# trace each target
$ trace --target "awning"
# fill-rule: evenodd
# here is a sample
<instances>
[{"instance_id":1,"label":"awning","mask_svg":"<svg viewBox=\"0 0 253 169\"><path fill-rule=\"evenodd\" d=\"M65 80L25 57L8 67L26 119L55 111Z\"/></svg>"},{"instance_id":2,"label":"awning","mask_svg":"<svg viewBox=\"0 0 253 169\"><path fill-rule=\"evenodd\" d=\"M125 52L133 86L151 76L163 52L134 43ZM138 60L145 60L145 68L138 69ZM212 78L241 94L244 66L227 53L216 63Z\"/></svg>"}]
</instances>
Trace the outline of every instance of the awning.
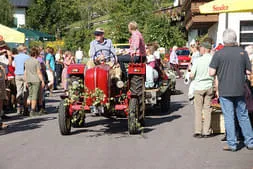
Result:
<instances>
[{"instance_id":1,"label":"awning","mask_svg":"<svg viewBox=\"0 0 253 169\"><path fill-rule=\"evenodd\" d=\"M40 36L40 40L45 41L55 41L56 40L55 36L49 34L34 30L32 30L33 32Z\"/></svg>"},{"instance_id":2,"label":"awning","mask_svg":"<svg viewBox=\"0 0 253 169\"><path fill-rule=\"evenodd\" d=\"M17 28L16 30L25 34L25 37L27 41L28 39L31 40L39 40L40 36L35 33L32 31L27 29L21 28Z\"/></svg>"},{"instance_id":3,"label":"awning","mask_svg":"<svg viewBox=\"0 0 253 169\"><path fill-rule=\"evenodd\" d=\"M253 12L253 0L215 0L200 6L199 9L200 9L200 13L204 14L219 13L236 12Z\"/></svg>"},{"instance_id":4,"label":"awning","mask_svg":"<svg viewBox=\"0 0 253 169\"><path fill-rule=\"evenodd\" d=\"M48 41L54 41L55 39L56 38L52 35L38 31L34 30L27 29L21 28L17 28L17 30L24 33L26 38L26 40L33 40Z\"/></svg>"},{"instance_id":5,"label":"awning","mask_svg":"<svg viewBox=\"0 0 253 169\"><path fill-rule=\"evenodd\" d=\"M25 41L25 37L24 33L22 33L13 29L8 27L1 24L0 25L0 35L2 35L5 42L8 43L24 43Z\"/></svg>"}]
</instances>

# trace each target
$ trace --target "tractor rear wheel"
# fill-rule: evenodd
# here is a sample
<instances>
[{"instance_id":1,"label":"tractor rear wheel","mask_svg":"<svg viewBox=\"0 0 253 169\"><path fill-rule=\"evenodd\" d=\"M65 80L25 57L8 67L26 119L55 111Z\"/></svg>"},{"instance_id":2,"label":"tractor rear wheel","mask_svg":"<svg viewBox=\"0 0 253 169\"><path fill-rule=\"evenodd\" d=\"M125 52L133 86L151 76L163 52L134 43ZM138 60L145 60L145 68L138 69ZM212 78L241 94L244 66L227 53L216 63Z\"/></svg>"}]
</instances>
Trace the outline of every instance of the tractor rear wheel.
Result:
<instances>
[{"instance_id":1,"label":"tractor rear wheel","mask_svg":"<svg viewBox=\"0 0 253 169\"><path fill-rule=\"evenodd\" d=\"M58 118L60 131L62 135L69 135L71 130L71 117L68 115L67 108L64 104L64 100L62 100L59 106L58 113Z\"/></svg>"},{"instance_id":2,"label":"tractor rear wheel","mask_svg":"<svg viewBox=\"0 0 253 169\"><path fill-rule=\"evenodd\" d=\"M144 78L143 76L133 75L130 80L130 85L131 97L129 105L129 113L128 120L129 124L128 125L129 133L132 134L137 134L139 131L140 127L144 125L144 114L145 110L144 95Z\"/></svg>"},{"instance_id":3,"label":"tractor rear wheel","mask_svg":"<svg viewBox=\"0 0 253 169\"><path fill-rule=\"evenodd\" d=\"M136 98L131 98L130 100L129 107L128 122L128 128L129 134L137 134L138 132L138 122L137 118L139 113L138 103L138 99Z\"/></svg>"}]
</instances>

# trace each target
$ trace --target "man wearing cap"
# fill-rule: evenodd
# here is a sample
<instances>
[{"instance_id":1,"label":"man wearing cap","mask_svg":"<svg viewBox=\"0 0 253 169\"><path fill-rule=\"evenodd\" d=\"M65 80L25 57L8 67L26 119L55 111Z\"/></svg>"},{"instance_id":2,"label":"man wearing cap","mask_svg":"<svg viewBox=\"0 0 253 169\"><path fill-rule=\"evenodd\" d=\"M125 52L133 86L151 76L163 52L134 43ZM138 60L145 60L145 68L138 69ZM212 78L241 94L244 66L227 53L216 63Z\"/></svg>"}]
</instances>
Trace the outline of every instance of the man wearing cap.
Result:
<instances>
[{"instance_id":1,"label":"man wearing cap","mask_svg":"<svg viewBox=\"0 0 253 169\"><path fill-rule=\"evenodd\" d=\"M110 71L111 78L115 77L116 78L119 80L121 79L121 72L120 68L117 63L117 59L116 52L114 48L111 40L104 37L104 30L101 28L97 28L94 33L95 37L95 41L94 39L90 44L90 49L89 54L92 60L87 63L88 67L92 67L91 62L94 61L96 65L97 64L100 64L98 63L104 62L108 64L111 62L114 62L114 65ZM113 56L115 57L112 57Z\"/></svg>"},{"instance_id":2,"label":"man wearing cap","mask_svg":"<svg viewBox=\"0 0 253 169\"><path fill-rule=\"evenodd\" d=\"M29 113L27 109L26 103L27 99L27 93L26 84L24 78L24 64L26 60L30 58L26 53L25 55L26 47L22 45L21 45L17 48L19 54L15 56L14 60L15 74L16 75L15 80L17 91L17 97L16 95L17 103L17 112L21 114L21 108L20 106L21 102L21 97L24 97L23 102L24 110L23 115L29 115Z\"/></svg>"},{"instance_id":3,"label":"man wearing cap","mask_svg":"<svg viewBox=\"0 0 253 169\"><path fill-rule=\"evenodd\" d=\"M195 88L194 95L195 101L194 99L195 115L195 127L194 134L193 136L197 138L205 137L206 138L210 136L211 116L211 112L212 110L210 106L211 104L211 100L213 96L213 84L214 78L209 75L208 68L212 57L210 53L212 47L210 43L208 42L203 42L200 46L200 53L201 57L197 58L194 63L191 70L191 78L194 79L195 83ZM204 121L202 125L202 122L202 112L204 115Z\"/></svg>"},{"instance_id":4,"label":"man wearing cap","mask_svg":"<svg viewBox=\"0 0 253 169\"><path fill-rule=\"evenodd\" d=\"M112 54L111 53L115 55L116 57L116 52L114 48L111 40L104 37L104 30L101 28L97 28L94 33L95 37L95 41L94 39L90 44L90 57L96 61L100 59L105 59L102 57L108 57Z\"/></svg>"}]
</instances>

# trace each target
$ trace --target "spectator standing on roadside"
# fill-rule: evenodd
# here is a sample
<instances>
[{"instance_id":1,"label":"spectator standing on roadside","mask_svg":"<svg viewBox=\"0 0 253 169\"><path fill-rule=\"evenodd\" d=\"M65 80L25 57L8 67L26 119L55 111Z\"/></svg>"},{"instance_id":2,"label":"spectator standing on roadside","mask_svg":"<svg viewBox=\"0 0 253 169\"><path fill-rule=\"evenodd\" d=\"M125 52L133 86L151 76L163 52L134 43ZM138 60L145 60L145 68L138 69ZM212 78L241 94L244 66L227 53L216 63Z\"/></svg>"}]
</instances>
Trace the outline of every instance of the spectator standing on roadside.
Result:
<instances>
[{"instance_id":1,"label":"spectator standing on roadside","mask_svg":"<svg viewBox=\"0 0 253 169\"><path fill-rule=\"evenodd\" d=\"M251 68L252 70L251 75L248 76L249 81L250 79L251 86L253 89L253 45L250 45L246 47L245 50L246 52L247 50L247 54L248 53L251 64Z\"/></svg>"},{"instance_id":2,"label":"spectator standing on roadside","mask_svg":"<svg viewBox=\"0 0 253 169\"><path fill-rule=\"evenodd\" d=\"M79 47L75 54L76 63L81 63L83 59L83 50L82 52L81 47Z\"/></svg>"},{"instance_id":3,"label":"spectator standing on roadside","mask_svg":"<svg viewBox=\"0 0 253 169\"><path fill-rule=\"evenodd\" d=\"M37 100L38 100L39 92L41 87L43 88L45 84L44 83L43 77L41 71L41 67L39 62L36 58L38 55L39 57L39 52L37 48L33 47L31 50L31 57L25 61L25 80L28 86L29 90L29 99L31 107L30 116L35 116L40 114L36 112Z\"/></svg>"},{"instance_id":4,"label":"spectator standing on roadside","mask_svg":"<svg viewBox=\"0 0 253 169\"><path fill-rule=\"evenodd\" d=\"M5 69L4 65L1 62L0 65L0 130L5 128L8 126L2 123L2 117L4 113L3 110L3 103L6 97L5 84L5 80L6 76Z\"/></svg>"},{"instance_id":5,"label":"spectator standing on roadside","mask_svg":"<svg viewBox=\"0 0 253 169\"><path fill-rule=\"evenodd\" d=\"M41 67L41 71L45 85L43 88L42 84L39 92L38 101L39 106L38 106L40 113L41 114L46 113L45 110L45 89L47 85L47 79L46 66L44 60L44 53L40 50L39 49L40 53L38 57L37 58L37 59L39 62Z\"/></svg>"},{"instance_id":6,"label":"spectator standing on roadside","mask_svg":"<svg viewBox=\"0 0 253 169\"><path fill-rule=\"evenodd\" d=\"M63 62L64 61L63 54L61 49L59 49L55 56L55 63L56 61L55 68L55 81L56 85L55 83L56 89L58 85L59 86L61 82L61 78L63 67L64 67Z\"/></svg>"},{"instance_id":7,"label":"spectator standing on roadside","mask_svg":"<svg viewBox=\"0 0 253 169\"><path fill-rule=\"evenodd\" d=\"M170 65L172 68L173 69L178 73L176 74L180 77L179 78L183 77L181 75L181 73L179 69L178 54L177 56L176 51L178 47L177 46L173 46L172 51L170 55Z\"/></svg>"},{"instance_id":8,"label":"spectator standing on roadside","mask_svg":"<svg viewBox=\"0 0 253 169\"><path fill-rule=\"evenodd\" d=\"M199 48L200 47L196 46L196 44L192 44L191 46L192 54L191 58L191 62L188 67L187 73L191 70L192 66L192 64L193 66L195 62L200 56ZM195 88L194 80L193 80L190 82L188 94L189 101L192 101L194 98L194 86Z\"/></svg>"},{"instance_id":9,"label":"spectator standing on roadside","mask_svg":"<svg viewBox=\"0 0 253 169\"><path fill-rule=\"evenodd\" d=\"M192 67L191 72L191 78L195 81L194 84L194 93L195 121L195 126L194 137L198 138L205 137L209 137L211 133L210 134L211 120L211 100L213 96L213 84L214 78L209 75L208 68L209 65L212 57L210 53L212 47L210 43L208 42L204 42L202 43L201 44L200 51L201 57L196 59L195 62ZM202 112L204 115L204 122L202 119Z\"/></svg>"},{"instance_id":10,"label":"spectator standing on roadside","mask_svg":"<svg viewBox=\"0 0 253 169\"><path fill-rule=\"evenodd\" d=\"M218 81L218 93L224 118L227 137L227 142L228 146L224 147L223 150L228 151L237 151L238 147L235 128L235 113L237 117L241 128L244 138L244 143L249 150L253 150L253 134L252 127L249 120L248 111L246 108L244 93L245 75L250 75L251 71L251 66L248 55L242 48L238 47L236 42L237 38L235 31L231 29L226 29L223 34L223 38L224 48L219 51L215 53L210 64L209 73L212 77L213 76L217 75Z\"/></svg>"},{"instance_id":11,"label":"spectator standing on roadside","mask_svg":"<svg viewBox=\"0 0 253 169\"><path fill-rule=\"evenodd\" d=\"M0 130L5 128L8 126L2 123L2 119L4 116L3 107L3 103L6 98L6 89L5 85L6 75L6 64L1 61L0 62ZM5 57L6 59L7 51L7 47L4 41L2 39L0 42L0 59L3 60L4 60Z\"/></svg>"},{"instance_id":12,"label":"spectator standing on roadside","mask_svg":"<svg viewBox=\"0 0 253 169\"><path fill-rule=\"evenodd\" d=\"M6 81L6 76L8 72L8 61L9 63L8 59L11 54L8 47L5 42L6 41L1 40L0 43L0 63L2 67L3 70L4 68L4 74L5 72L4 76L2 76L3 79L4 77ZM1 111L0 114L1 119L8 119L8 116L6 116L4 111ZM6 92L4 92L3 95L4 99L3 100L7 99L6 98ZM3 83L5 84L1 84L5 86L3 87L6 87L6 82ZM3 75L3 72L2 73Z\"/></svg>"},{"instance_id":13,"label":"spectator standing on roadside","mask_svg":"<svg viewBox=\"0 0 253 169\"><path fill-rule=\"evenodd\" d=\"M196 47L196 44L193 44L191 47L192 50L191 63L193 65L196 59L200 57L199 49L197 45Z\"/></svg>"},{"instance_id":14,"label":"spectator standing on roadside","mask_svg":"<svg viewBox=\"0 0 253 169\"><path fill-rule=\"evenodd\" d=\"M64 68L62 72L62 86L65 91L67 90L67 82L68 84L67 80L68 76L67 74L67 70L69 65L75 63L74 55L73 57L71 53L72 52L66 51L68 52L65 52L64 64Z\"/></svg>"},{"instance_id":15,"label":"spectator standing on roadside","mask_svg":"<svg viewBox=\"0 0 253 169\"><path fill-rule=\"evenodd\" d=\"M12 111L15 110L16 102L16 96L17 92L15 80L15 74L14 59L18 52L16 48L14 48L13 50L12 48L12 53L8 58L9 62L8 66L7 81L6 87L8 92L7 91L8 99L8 107L10 112L14 112Z\"/></svg>"},{"instance_id":16,"label":"spectator standing on roadside","mask_svg":"<svg viewBox=\"0 0 253 169\"><path fill-rule=\"evenodd\" d=\"M15 56L14 60L15 74L15 80L17 91L17 97L16 95L17 103L17 111L18 113L26 116L30 114L29 113L27 107L27 91L26 84L24 78L24 64L26 60L30 58L27 54L23 53L26 51L26 47L22 45L21 45L17 48L19 54ZM21 100L23 97L23 109L22 111Z\"/></svg>"},{"instance_id":17,"label":"spectator standing on roadside","mask_svg":"<svg viewBox=\"0 0 253 169\"><path fill-rule=\"evenodd\" d=\"M0 58L0 63L2 63L5 69L5 72L7 75L8 71L8 65L9 61L8 59L9 51L8 51L9 49L5 42L6 41L1 40L3 41L0 41L0 51L1 49Z\"/></svg>"},{"instance_id":18,"label":"spectator standing on roadside","mask_svg":"<svg viewBox=\"0 0 253 169\"><path fill-rule=\"evenodd\" d=\"M49 83L48 82L49 91L50 89L50 94L52 97L52 93L54 85L54 81L55 65L55 60L53 55L54 51L55 50L51 47L49 47L47 52L48 52L46 56L46 69L48 70L46 70Z\"/></svg>"}]
</instances>

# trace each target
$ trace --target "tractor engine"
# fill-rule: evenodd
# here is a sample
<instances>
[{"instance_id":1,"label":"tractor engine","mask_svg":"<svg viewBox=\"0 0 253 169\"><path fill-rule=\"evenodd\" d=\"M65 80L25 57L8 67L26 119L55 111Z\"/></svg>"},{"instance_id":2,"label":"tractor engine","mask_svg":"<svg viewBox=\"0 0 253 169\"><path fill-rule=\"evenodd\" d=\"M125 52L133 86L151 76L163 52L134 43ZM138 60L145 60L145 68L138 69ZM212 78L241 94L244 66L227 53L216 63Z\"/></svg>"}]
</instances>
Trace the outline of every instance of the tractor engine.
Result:
<instances>
[{"instance_id":1,"label":"tractor engine","mask_svg":"<svg viewBox=\"0 0 253 169\"><path fill-rule=\"evenodd\" d=\"M104 106L101 106L107 104L108 102L108 98L110 98L110 79L109 75L110 67L107 65L100 65L93 68L87 69L85 73L85 81L84 83L87 90L91 95L86 101L86 105L90 107L91 107L91 113L97 114L104 113ZM100 98L103 97L105 98Z\"/></svg>"}]
</instances>

